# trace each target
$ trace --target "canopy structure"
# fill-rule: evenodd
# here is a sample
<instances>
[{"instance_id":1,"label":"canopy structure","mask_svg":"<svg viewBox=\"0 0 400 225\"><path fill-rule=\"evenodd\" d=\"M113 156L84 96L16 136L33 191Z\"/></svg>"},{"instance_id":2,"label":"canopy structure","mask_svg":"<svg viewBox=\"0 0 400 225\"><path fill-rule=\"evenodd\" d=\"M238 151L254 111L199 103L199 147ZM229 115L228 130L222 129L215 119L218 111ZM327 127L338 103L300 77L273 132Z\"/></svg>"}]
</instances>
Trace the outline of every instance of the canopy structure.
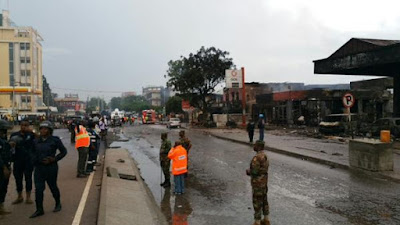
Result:
<instances>
[{"instance_id":1,"label":"canopy structure","mask_svg":"<svg viewBox=\"0 0 400 225\"><path fill-rule=\"evenodd\" d=\"M393 116L400 117L400 40L386 40L370 39L352 38L330 56L324 59L314 61L314 74L336 74L340 75L385 76L393 77L394 90L393 109Z\"/></svg>"}]
</instances>

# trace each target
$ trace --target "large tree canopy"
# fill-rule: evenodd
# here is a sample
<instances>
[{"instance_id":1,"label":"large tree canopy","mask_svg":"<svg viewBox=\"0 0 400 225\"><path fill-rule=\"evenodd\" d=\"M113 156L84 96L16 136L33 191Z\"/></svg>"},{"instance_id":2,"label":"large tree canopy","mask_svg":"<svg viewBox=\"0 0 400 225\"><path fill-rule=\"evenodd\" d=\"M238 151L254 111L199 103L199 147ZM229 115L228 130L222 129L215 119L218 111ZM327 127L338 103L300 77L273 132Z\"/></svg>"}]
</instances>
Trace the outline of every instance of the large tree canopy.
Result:
<instances>
[{"instance_id":1,"label":"large tree canopy","mask_svg":"<svg viewBox=\"0 0 400 225\"><path fill-rule=\"evenodd\" d=\"M130 111L134 111L139 112L146 109L152 109L157 108L158 110L158 107L154 107L150 106L150 105L143 96L129 96L124 98L118 97L113 97L110 102L110 108L113 110L117 108L121 110Z\"/></svg>"},{"instance_id":2,"label":"large tree canopy","mask_svg":"<svg viewBox=\"0 0 400 225\"><path fill-rule=\"evenodd\" d=\"M166 114L175 113L181 113L183 112L182 107L182 98L178 96L174 96L170 98L169 98L167 102L166 103Z\"/></svg>"},{"instance_id":3,"label":"large tree canopy","mask_svg":"<svg viewBox=\"0 0 400 225\"><path fill-rule=\"evenodd\" d=\"M215 87L225 78L225 70L233 67L234 66L231 58L228 58L229 53L227 51L223 51L214 47L208 48L201 47L195 54L191 53L188 57L182 57L178 60L168 62L169 69L166 71L169 78L167 85L173 88L173 90L178 91L183 98L189 100L192 105L201 109L206 114L213 98L206 98L215 91Z\"/></svg>"}]
</instances>

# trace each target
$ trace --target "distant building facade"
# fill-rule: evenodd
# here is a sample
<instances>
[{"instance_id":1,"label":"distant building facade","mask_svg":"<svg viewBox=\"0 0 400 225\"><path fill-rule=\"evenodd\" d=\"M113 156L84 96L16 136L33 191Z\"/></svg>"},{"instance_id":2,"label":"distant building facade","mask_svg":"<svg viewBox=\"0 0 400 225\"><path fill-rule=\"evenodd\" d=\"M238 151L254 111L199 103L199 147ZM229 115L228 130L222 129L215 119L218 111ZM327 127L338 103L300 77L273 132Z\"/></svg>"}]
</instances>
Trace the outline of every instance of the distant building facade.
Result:
<instances>
[{"instance_id":1,"label":"distant building facade","mask_svg":"<svg viewBox=\"0 0 400 225\"><path fill-rule=\"evenodd\" d=\"M70 111L85 111L86 109L86 104L82 101L79 100L79 98L78 94L65 94L64 98L57 98L54 100L58 106Z\"/></svg>"},{"instance_id":2,"label":"distant building facade","mask_svg":"<svg viewBox=\"0 0 400 225\"><path fill-rule=\"evenodd\" d=\"M32 27L20 27L15 25L10 19L8 11L3 10L0 16L0 103L0 109L14 109L14 113L31 112L37 112L38 107L43 106L43 88L42 57L42 47L40 43L43 40L39 33Z\"/></svg>"},{"instance_id":3,"label":"distant building facade","mask_svg":"<svg viewBox=\"0 0 400 225\"><path fill-rule=\"evenodd\" d=\"M142 90L142 94L152 107L153 106L161 106L165 105L165 104L169 98L170 97L174 95L174 93L168 88L166 88L162 86L150 86L146 87L143 87Z\"/></svg>"},{"instance_id":4,"label":"distant building facade","mask_svg":"<svg viewBox=\"0 0 400 225\"><path fill-rule=\"evenodd\" d=\"M133 92L123 92L121 95L122 99L123 98L131 96L136 96L136 92L132 91Z\"/></svg>"}]
</instances>

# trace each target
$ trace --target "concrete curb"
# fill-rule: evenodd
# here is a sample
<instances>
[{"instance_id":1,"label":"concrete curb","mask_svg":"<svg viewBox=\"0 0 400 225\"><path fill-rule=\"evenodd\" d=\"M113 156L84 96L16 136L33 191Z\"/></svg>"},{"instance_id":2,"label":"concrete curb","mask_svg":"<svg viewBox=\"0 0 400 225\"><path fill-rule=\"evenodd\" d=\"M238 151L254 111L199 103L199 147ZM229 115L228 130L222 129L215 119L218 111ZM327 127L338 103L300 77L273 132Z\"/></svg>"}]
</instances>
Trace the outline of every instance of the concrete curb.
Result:
<instances>
[{"instance_id":1,"label":"concrete curb","mask_svg":"<svg viewBox=\"0 0 400 225\"><path fill-rule=\"evenodd\" d=\"M140 172L135 161L130 155L128 150L122 148L114 149L107 149L106 157L104 161L104 165L98 217L97 225L132 224L161 225L168 225L167 221L162 213L149 189L141 177ZM131 181L123 180L122 177L108 177L106 167L115 168L119 174L123 174L135 176L137 180ZM125 161L116 163L114 162L119 158ZM111 186L112 189L108 190Z\"/></svg>"},{"instance_id":2,"label":"concrete curb","mask_svg":"<svg viewBox=\"0 0 400 225\"><path fill-rule=\"evenodd\" d=\"M398 183L400 183L400 178L398 178L387 175L380 173L375 173L368 171L356 168L353 168L348 165L346 165L314 157L304 155L275 148L267 146L263 149L273 152L293 157L313 162L317 163L347 170L352 170L361 172L378 177L378 178L385 179ZM203 131L206 133L216 138L233 142L249 146L253 146L254 145L247 142L246 142L233 139L213 134L212 133L208 131Z\"/></svg>"}]
</instances>

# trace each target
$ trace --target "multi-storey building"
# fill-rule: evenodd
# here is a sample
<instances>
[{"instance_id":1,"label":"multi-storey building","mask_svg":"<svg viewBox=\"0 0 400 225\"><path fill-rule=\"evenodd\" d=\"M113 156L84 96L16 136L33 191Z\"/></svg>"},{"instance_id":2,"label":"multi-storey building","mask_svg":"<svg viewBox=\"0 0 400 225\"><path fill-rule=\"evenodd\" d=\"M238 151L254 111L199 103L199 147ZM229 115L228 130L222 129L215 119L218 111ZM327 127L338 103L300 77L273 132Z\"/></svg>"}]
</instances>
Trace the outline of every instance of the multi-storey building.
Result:
<instances>
[{"instance_id":1,"label":"multi-storey building","mask_svg":"<svg viewBox=\"0 0 400 225\"><path fill-rule=\"evenodd\" d=\"M37 31L31 27L21 27L17 26L10 20L8 11L3 10L0 16L0 103L0 108L4 110L13 110L13 113L32 112L36 112L38 108L43 105L43 97L42 84L43 80L42 65L42 47L40 43L43 40Z\"/></svg>"},{"instance_id":2,"label":"multi-storey building","mask_svg":"<svg viewBox=\"0 0 400 225\"><path fill-rule=\"evenodd\" d=\"M63 108L68 111L85 111L86 107L86 104L82 101L79 100L79 98L78 94L65 94L64 98L56 98L55 101L58 106Z\"/></svg>"},{"instance_id":3,"label":"multi-storey building","mask_svg":"<svg viewBox=\"0 0 400 225\"><path fill-rule=\"evenodd\" d=\"M169 96L169 93L166 93L167 88L166 90L164 87L160 86L150 86L146 87L143 87L142 90L142 94L151 105L152 106L162 106L165 102Z\"/></svg>"}]
</instances>

